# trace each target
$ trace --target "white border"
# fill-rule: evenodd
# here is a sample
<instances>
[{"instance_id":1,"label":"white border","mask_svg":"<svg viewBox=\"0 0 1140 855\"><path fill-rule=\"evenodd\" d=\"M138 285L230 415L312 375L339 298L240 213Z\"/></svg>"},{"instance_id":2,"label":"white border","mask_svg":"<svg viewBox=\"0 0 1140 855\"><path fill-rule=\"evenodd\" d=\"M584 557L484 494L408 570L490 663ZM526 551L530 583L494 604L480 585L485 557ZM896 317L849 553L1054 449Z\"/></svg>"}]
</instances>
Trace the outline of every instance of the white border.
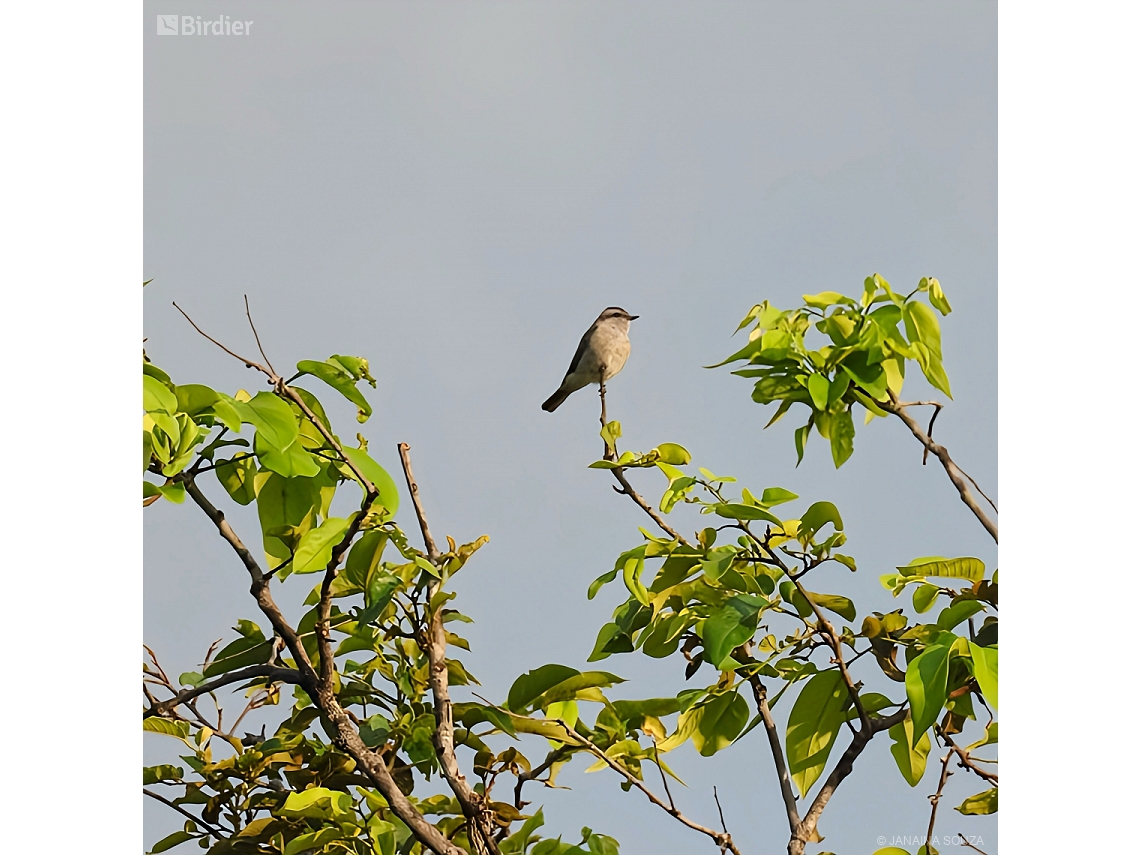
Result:
<instances>
[{"instance_id":1,"label":"white border","mask_svg":"<svg viewBox=\"0 0 1140 855\"><path fill-rule=\"evenodd\" d=\"M0 78L4 91L0 262L4 412L0 422L4 490L3 637L4 671L0 729L4 736L5 850L13 852L126 850L141 843L140 759L138 674L141 634L141 516L137 480L137 368L141 338L142 204L142 45L138 4L70 2L7 4L0 19Z\"/></svg>"}]
</instances>

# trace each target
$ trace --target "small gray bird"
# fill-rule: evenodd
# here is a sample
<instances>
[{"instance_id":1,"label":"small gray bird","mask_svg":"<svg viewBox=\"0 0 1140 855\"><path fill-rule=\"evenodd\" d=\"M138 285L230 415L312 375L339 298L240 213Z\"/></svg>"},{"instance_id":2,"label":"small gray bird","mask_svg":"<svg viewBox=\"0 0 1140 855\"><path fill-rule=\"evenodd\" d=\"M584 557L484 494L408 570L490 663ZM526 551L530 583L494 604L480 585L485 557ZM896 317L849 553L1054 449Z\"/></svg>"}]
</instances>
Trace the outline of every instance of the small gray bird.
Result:
<instances>
[{"instance_id":1,"label":"small gray bird","mask_svg":"<svg viewBox=\"0 0 1140 855\"><path fill-rule=\"evenodd\" d=\"M592 383L596 384L610 379L621 371L630 353L630 344L628 336L629 322L640 316L632 315L618 307L609 307L604 310L582 338L566 374L558 390L542 404L542 409L551 413L560 406L570 394Z\"/></svg>"}]
</instances>

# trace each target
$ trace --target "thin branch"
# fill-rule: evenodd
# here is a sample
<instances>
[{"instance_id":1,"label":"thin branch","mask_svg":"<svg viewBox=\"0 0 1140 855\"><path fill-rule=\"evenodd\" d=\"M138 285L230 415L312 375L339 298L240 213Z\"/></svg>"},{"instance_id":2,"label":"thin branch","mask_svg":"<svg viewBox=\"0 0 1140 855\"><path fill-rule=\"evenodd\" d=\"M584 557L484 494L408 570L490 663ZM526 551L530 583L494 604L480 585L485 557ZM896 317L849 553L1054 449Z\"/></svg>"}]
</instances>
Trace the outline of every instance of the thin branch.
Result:
<instances>
[{"instance_id":1,"label":"thin branch","mask_svg":"<svg viewBox=\"0 0 1140 855\"><path fill-rule=\"evenodd\" d=\"M571 752L568 747L564 746L559 748L552 750L541 764L530 771L520 770L517 776L517 781L514 792L515 805L516 809L521 811L523 807L530 803L522 801L522 787L528 781L537 780L556 763L569 756Z\"/></svg>"},{"instance_id":2,"label":"thin branch","mask_svg":"<svg viewBox=\"0 0 1140 855\"><path fill-rule=\"evenodd\" d=\"M790 844L789 852L797 851L802 853L804 844L816 829L819 818L836 789L851 772L855 761L876 733L886 730L904 720L908 710L904 708L889 716L871 720L871 733L858 732L817 794L799 827L797 835L793 835L793 843L798 840L799 848L795 851Z\"/></svg>"},{"instance_id":3,"label":"thin branch","mask_svg":"<svg viewBox=\"0 0 1140 855\"><path fill-rule=\"evenodd\" d=\"M936 792L935 794L929 797L931 804L931 813L926 838L926 848L929 851L934 831L937 811L944 787L947 781L949 776L953 774L949 768L949 763L953 753L948 751L942 761L942 768Z\"/></svg>"},{"instance_id":4,"label":"thin branch","mask_svg":"<svg viewBox=\"0 0 1140 855\"><path fill-rule=\"evenodd\" d=\"M245 566L251 578L250 592L261 610L270 621L275 631L284 641L304 678L306 687L317 680L317 675L300 640L295 631L285 620L271 593L268 580L262 572L258 563L225 518L223 513L210 502L192 478L182 479L187 492L195 502L213 522L222 538L227 541Z\"/></svg>"},{"instance_id":5,"label":"thin branch","mask_svg":"<svg viewBox=\"0 0 1140 855\"><path fill-rule=\"evenodd\" d=\"M421 501L418 486L413 476L410 457L410 446L405 443L399 443L397 447L408 487L429 559L433 564L439 560L440 554L434 540L431 535Z\"/></svg>"},{"instance_id":6,"label":"thin branch","mask_svg":"<svg viewBox=\"0 0 1140 855\"><path fill-rule=\"evenodd\" d=\"M893 393L889 393L891 399L886 402L879 402L879 406L900 418L927 451L938 457L950 479L958 491L961 499L974 514L994 540L998 542L998 527L980 507L966 483L974 480L964 473L951 458L946 448L934 442L930 437L906 411L906 407L898 402Z\"/></svg>"},{"instance_id":7,"label":"thin branch","mask_svg":"<svg viewBox=\"0 0 1140 855\"><path fill-rule=\"evenodd\" d=\"M660 762L656 737L653 737L654 760L660 774L665 792L671 808L676 809L675 803L670 791L665 772ZM723 813L722 815L722 827L723 825Z\"/></svg>"},{"instance_id":8,"label":"thin branch","mask_svg":"<svg viewBox=\"0 0 1140 855\"><path fill-rule=\"evenodd\" d=\"M766 688L760 680L759 675L755 674L748 678L765 728L780 784L781 793L791 833L794 835L800 824L800 819L790 777L777 728L772 717L767 698Z\"/></svg>"},{"instance_id":9,"label":"thin branch","mask_svg":"<svg viewBox=\"0 0 1140 855\"><path fill-rule=\"evenodd\" d=\"M166 805L186 817L198 826L202 827L211 835L219 840L224 840L223 836L209 824L199 817L195 816L170 800L154 792L143 788L144 795L148 796Z\"/></svg>"},{"instance_id":10,"label":"thin branch","mask_svg":"<svg viewBox=\"0 0 1140 855\"><path fill-rule=\"evenodd\" d=\"M962 844L975 851L983 855L987 854L982 850L968 841L968 838L963 834L959 832L958 837Z\"/></svg>"},{"instance_id":11,"label":"thin branch","mask_svg":"<svg viewBox=\"0 0 1140 855\"><path fill-rule=\"evenodd\" d=\"M950 748L958 758L960 767L967 769L988 782L997 785L998 781L998 775L977 766L977 762L989 762L987 761L977 761L970 757L970 753L959 747L939 725L936 729L937 734Z\"/></svg>"},{"instance_id":12,"label":"thin branch","mask_svg":"<svg viewBox=\"0 0 1140 855\"><path fill-rule=\"evenodd\" d=\"M161 716L181 705L201 695L211 693L222 687L247 680L262 677L278 682L285 682L295 684L303 684L303 677L300 671L289 668L282 668L268 664L260 664L233 671L211 680L178 692L174 697L161 702L154 703L143 715L144 719L150 717Z\"/></svg>"},{"instance_id":13,"label":"thin branch","mask_svg":"<svg viewBox=\"0 0 1140 855\"><path fill-rule=\"evenodd\" d=\"M263 365L255 361L242 356L233 351L211 336L203 331L176 302L172 304L187 320L194 328L197 332L227 353L244 363L247 368L254 368L260 371L275 382L279 379L275 372Z\"/></svg>"},{"instance_id":14,"label":"thin branch","mask_svg":"<svg viewBox=\"0 0 1140 855\"><path fill-rule=\"evenodd\" d=\"M500 851L493 835L484 799L473 790L460 769L455 752L453 705L450 697L446 653L446 633L443 622L443 607L441 603L432 610L431 605L442 584L436 579L430 587L428 605L428 631L425 646L429 661L429 682L433 695L436 726L433 738L443 774L459 802L468 821L471 842L478 848L496 855ZM440 554L430 534L430 529L419 498L419 490L411 467L410 448L407 443L398 443L398 450L406 479L431 563L437 567L440 563Z\"/></svg>"},{"instance_id":15,"label":"thin branch","mask_svg":"<svg viewBox=\"0 0 1140 855\"><path fill-rule=\"evenodd\" d=\"M927 430L927 434L932 440L933 434L933 428L936 420L942 409L942 404L935 402L934 405L934 409L929 422ZM922 465L926 466L929 454L929 448L924 447L924 451Z\"/></svg>"},{"instance_id":16,"label":"thin branch","mask_svg":"<svg viewBox=\"0 0 1140 855\"><path fill-rule=\"evenodd\" d=\"M733 842L730 834L726 832L717 832L689 819L678 810L665 803L640 780L613 760L590 741L580 736L561 720L555 720L565 730L570 740L591 753L624 778L634 787L640 791L654 804L686 826L710 837L722 850L726 849L737 855L742 855Z\"/></svg>"},{"instance_id":17,"label":"thin branch","mask_svg":"<svg viewBox=\"0 0 1140 855\"><path fill-rule=\"evenodd\" d=\"M724 817L723 810L719 798L716 786L714 784L713 788L714 796L714 800L717 806L722 829L727 836L728 832Z\"/></svg>"},{"instance_id":18,"label":"thin branch","mask_svg":"<svg viewBox=\"0 0 1140 855\"><path fill-rule=\"evenodd\" d=\"M611 469L616 480L621 484L623 489L616 492L630 496L631 500L644 510L662 530L685 546L691 546L688 541L666 523L661 515L634 490L627 479L622 468Z\"/></svg>"},{"instance_id":19,"label":"thin branch","mask_svg":"<svg viewBox=\"0 0 1140 855\"><path fill-rule=\"evenodd\" d=\"M260 353L266 364L272 373L277 374L271 362L266 354L251 316L249 304L248 295L243 295L248 322L254 335Z\"/></svg>"}]
</instances>

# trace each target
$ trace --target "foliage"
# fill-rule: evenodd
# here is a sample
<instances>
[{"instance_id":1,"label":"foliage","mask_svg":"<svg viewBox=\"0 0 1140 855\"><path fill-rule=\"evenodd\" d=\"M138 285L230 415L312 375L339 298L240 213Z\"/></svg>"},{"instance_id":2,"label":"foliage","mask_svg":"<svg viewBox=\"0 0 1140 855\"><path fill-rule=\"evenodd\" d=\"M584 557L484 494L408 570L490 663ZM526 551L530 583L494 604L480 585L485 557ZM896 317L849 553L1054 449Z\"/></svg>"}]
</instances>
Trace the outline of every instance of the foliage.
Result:
<instances>
[{"instance_id":1,"label":"foliage","mask_svg":"<svg viewBox=\"0 0 1140 855\"><path fill-rule=\"evenodd\" d=\"M362 423L372 412L357 384L372 381L367 360L343 356L301 363L289 382L265 365L242 359L268 375L273 391L226 395L201 384L179 385L144 356L144 503L191 500L213 523L251 577L251 593L268 625L240 619L228 644L208 652L200 669L171 680L153 655L144 667L144 728L180 742L182 761L144 768L144 787L186 817L185 828L151 847L157 853L191 840L213 853L503 853L507 855L617 855L618 842L584 827L580 842L542 837L542 809L527 814L523 786L531 780L552 788L561 769L581 753L722 849L740 853L730 834L689 820L673 805L664 755L689 742L703 757L729 750L759 726L768 731L789 822L789 853L819 838L818 817L869 741L882 732L905 780L917 787L936 740L946 748L940 794L952 756L988 785L957 808L964 815L996 811L996 778L970 752L997 739L997 575L972 556L918 557L880 580L901 606L889 612L865 611L834 589L834 573L856 572L840 509L827 500L807 501L781 486L751 490L696 466L682 444L664 443L646 453L618 452L621 424L604 423L605 458L590 465L611 474L654 523L589 586L589 599L620 579L625 596L598 634L589 663L632 652L676 661L685 681L708 675L672 697L626 700L610 696L621 676L549 663L519 676L502 702L450 699L449 687L478 685L454 651L470 647L452 628L466 621L446 586L488 540L483 537L437 549L422 511L406 445L400 454L424 548L415 547L396 520L400 494L359 433L355 449L342 444L316 393L292 383L314 377L352 402ZM805 306L784 313L762 302L740 326L756 323L747 346L729 358L754 366L733 373L758 378L754 400L780 402L777 419L798 401L812 410L796 437L799 455L812 426L829 439L837 467L851 455L851 410L857 402L872 415L896 414L905 361L916 360L931 383L947 392L937 321L918 293L945 315L950 309L936 279L903 298L875 275L858 301L830 292L805 298ZM235 504L256 506L261 548L249 550L202 490L212 479ZM227 686L245 690L246 708L228 728L199 711L199 701ZM309 574L316 582L297 621L288 621L273 601L272 587ZM237 736L236 728L250 709L283 706L274 734ZM666 480L661 500L651 507L625 477L637 469L656 469ZM700 529L686 539L665 518L690 513ZM357 511L333 516L337 493L349 484ZM779 733L770 711L789 694L787 730ZM813 352L804 342L811 323L832 342ZM983 735L963 749L954 740L973 728ZM665 784L665 798L650 787L646 766ZM894 690L868 691L872 679Z\"/></svg>"}]
</instances>

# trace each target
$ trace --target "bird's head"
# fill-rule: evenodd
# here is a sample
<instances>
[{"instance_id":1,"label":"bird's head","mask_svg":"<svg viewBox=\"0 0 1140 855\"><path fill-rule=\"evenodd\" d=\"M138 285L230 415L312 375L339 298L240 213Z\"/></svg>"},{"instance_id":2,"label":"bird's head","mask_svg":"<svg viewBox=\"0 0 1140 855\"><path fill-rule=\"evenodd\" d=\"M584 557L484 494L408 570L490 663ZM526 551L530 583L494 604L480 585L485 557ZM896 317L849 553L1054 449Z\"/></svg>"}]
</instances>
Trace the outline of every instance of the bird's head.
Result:
<instances>
[{"instance_id":1,"label":"bird's head","mask_svg":"<svg viewBox=\"0 0 1140 855\"><path fill-rule=\"evenodd\" d=\"M630 314L625 310L619 307L607 307L600 315L597 320L597 323L610 322L617 322L627 329L629 322L638 318L639 316Z\"/></svg>"}]
</instances>

